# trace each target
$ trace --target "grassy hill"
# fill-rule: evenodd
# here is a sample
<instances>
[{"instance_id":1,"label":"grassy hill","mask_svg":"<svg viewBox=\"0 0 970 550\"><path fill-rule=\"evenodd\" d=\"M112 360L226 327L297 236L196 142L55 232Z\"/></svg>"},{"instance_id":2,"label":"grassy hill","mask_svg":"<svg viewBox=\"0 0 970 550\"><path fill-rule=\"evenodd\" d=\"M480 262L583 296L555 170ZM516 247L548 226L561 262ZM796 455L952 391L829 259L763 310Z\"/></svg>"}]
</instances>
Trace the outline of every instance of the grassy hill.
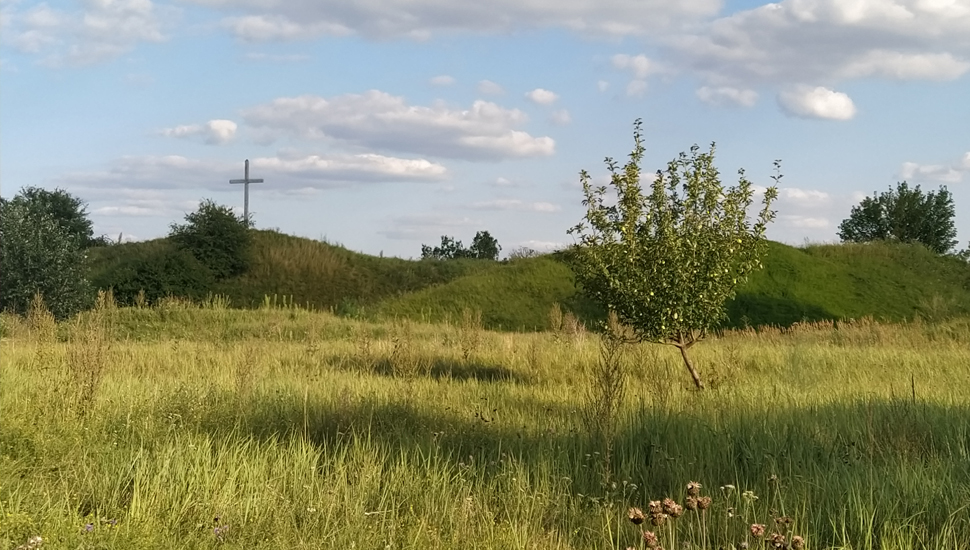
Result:
<instances>
[{"instance_id":1,"label":"grassy hill","mask_svg":"<svg viewBox=\"0 0 970 550\"><path fill-rule=\"evenodd\" d=\"M400 317L428 321L459 319L464 309L481 312L484 326L504 330L543 330L549 328L549 312L556 303L589 322L601 317L601 312L577 293L571 271L555 254L506 262L468 260L450 261L420 261L369 256L334 245L267 231L256 231L252 268L245 275L214 285L214 292L228 296L235 307L257 307L266 296L284 296L301 305L367 317ZM919 314L927 318L970 314L970 265L951 258L942 258L919 246L883 243L863 245L823 245L798 248L771 242L764 270L754 274L729 305L729 325L789 325L797 321L848 318L907 319ZM93 279L125 265L125 261L168 245L162 240L92 249L91 264Z\"/></svg>"}]
</instances>

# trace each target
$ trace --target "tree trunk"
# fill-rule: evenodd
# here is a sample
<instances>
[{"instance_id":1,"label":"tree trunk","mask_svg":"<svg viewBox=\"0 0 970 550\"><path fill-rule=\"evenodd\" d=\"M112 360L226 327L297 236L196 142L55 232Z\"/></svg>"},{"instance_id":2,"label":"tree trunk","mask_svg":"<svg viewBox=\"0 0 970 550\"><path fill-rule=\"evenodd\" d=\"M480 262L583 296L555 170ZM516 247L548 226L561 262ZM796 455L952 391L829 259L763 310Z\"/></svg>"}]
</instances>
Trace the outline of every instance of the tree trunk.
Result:
<instances>
[{"instance_id":1,"label":"tree trunk","mask_svg":"<svg viewBox=\"0 0 970 550\"><path fill-rule=\"evenodd\" d=\"M686 367L688 370L698 390L704 390L704 385L699 374L689 357L688 350L686 345L681 344L677 346L680 351Z\"/></svg>"}]
</instances>

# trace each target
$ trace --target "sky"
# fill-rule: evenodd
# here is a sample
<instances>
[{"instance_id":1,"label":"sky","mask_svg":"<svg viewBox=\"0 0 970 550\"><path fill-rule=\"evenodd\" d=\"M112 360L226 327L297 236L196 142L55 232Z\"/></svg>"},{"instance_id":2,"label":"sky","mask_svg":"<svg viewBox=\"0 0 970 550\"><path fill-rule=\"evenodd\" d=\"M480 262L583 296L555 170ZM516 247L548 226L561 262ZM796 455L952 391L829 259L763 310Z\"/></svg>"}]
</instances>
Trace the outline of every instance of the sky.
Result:
<instances>
[{"instance_id":1,"label":"sky","mask_svg":"<svg viewBox=\"0 0 970 550\"><path fill-rule=\"evenodd\" d=\"M256 226L335 243L371 254L418 258L422 244L437 245L444 234L470 244L477 231L490 231L507 253L523 246L545 252L574 242L565 232L585 215L579 171L587 170L598 184L609 180L604 158L626 159L632 149L634 120L642 119L646 152L641 168L649 175L692 146L716 144L716 162L725 185L735 185L739 168L759 187L771 186L772 162L781 159L783 177L769 238L794 245L837 241L838 225L860 200L904 180L927 191L946 185L954 200L960 249L970 242L970 0L785 0L779 3L705 0L159 0L0 0L0 194L9 198L25 185L64 189L86 201L97 233L126 241L162 237L204 198L242 210L243 188L228 181L243 177L244 159L251 160L251 177L266 180L250 186L250 210Z\"/></svg>"}]
</instances>

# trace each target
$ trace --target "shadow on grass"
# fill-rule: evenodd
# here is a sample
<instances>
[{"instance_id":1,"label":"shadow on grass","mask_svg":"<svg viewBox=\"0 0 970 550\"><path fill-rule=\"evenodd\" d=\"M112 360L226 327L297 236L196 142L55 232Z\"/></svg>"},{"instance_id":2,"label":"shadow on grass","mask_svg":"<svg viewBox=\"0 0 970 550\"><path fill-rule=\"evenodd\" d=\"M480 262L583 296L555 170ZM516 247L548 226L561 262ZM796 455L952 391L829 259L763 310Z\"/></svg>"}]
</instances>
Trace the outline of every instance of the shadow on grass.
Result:
<instances>
[{"instance_id":1,"label":"shadow on grass","mask_svg":"<svg viewBox=\"0 0 970 550\"><path fill-rule=\"evenodd\" d=\"M771 500L771 507L793 514L815 511L799 520L811 526L817 547L872 540L867 526L907 522L923 532L938 533L948 528L970 541L970 509L957 510L970 490L970 406L943 406L910 399L873 399L808 408L774 407L767 410L737 404L715 407L716 394L683 398L700 401L693 412L642 407L621 425L615 441L610 480L632 482L639 487L624 497L602 484L603 477L592 440L578 429L578 412L565 406L525 408L530 404L516 400L492 401L486 396L475 402L426 402L415 399L404 383L400 395L380 398L337 393L331 403L304 403L301 395L273 394L253 396L252 405L239 409L231 393L219 397L205 413L187 421L185 427L224 440L245 437L267 442L293 438L306 440L327 454L374 444L389 461L408 456L424 459L436 455L439 464L474 468L484 481L508 467L508 456L533 479L569 479L565 497L584 502L578 495L601 495L624 507L667 496L682 498L686 482L697 479L716 497L717 487L729 484ZM955 512L965 519L948 527L946 522Z\"/></svg>"},{"instance_id":2,"label":"shadow on grass","mask_svg":"<svg viewBox=\"0 0 970 550\"><path fill-rule=\"evenodd\" d=\"M765 325L786 327L799 322L829 320L837 318L837 316L818 306L791 299L764 295L739 292L733 300L727 306L728 319L725 323L725 328L744 328L748 326L758 326Z\"/></svg>"},{"instance_id":3,"label":"shadow on grass","mask_svg":"<svg viewBox=\"0 0 970 550\"><path fill-rule=\"evenodd\" d=\"M427 375L436 380L451 380L458 381L475 380L483 382L525 384L532 382L530 377L500 364L469 360L431 359L424 357L407 360L403 360L391 358L355 359L348 361L343 356L333 356L325 360L328 364L343 370L388 377L406 378L409 371L421 376Z\"/></svg>"}]
</instances>

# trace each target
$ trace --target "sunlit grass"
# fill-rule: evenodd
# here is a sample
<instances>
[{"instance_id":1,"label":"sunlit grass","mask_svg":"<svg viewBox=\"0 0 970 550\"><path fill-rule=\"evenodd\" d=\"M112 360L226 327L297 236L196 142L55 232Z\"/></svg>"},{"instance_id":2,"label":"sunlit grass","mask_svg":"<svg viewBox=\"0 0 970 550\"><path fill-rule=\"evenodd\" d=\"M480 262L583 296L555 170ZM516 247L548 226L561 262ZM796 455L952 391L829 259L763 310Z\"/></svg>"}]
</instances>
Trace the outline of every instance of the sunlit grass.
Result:
<instances>
[{"instance_id":1,"label":"sunlit grass","mask_svg":"<svg viewBox=\"0 0 970 550\"><path fill-rule=\"evenodd\" d=\"M801 325L791 330L733 332L698 345L695 355L711 390L693 392L676 351L645 343L626 351L627 388L608 471L604 471L603 451L586 433L581 414L593 365L600 359L599 336L585 332L516 334L482 331L473 315L446 326L405 322L370 324L288 307L235 312L216 302L202 309L171 301L153 309L102 309L99 323L66 323L52 328L41 318L25 321L3 316L0 380L0 546L14 548L39 535L50 548L618 548L641 547L641 528L656 530L668 550L672 538L697 548L762 544L750 535L750 523L763 523L773 533L775 517L791 517L784 534L805 536L809 548L896 549L966 549L970 532L970 320L894 325L870 323ZM630 524L626 511L669 496L683 504L688 481L699 481L714 503L703 514L693 511L660 527ZM86 402L80 382L101 367L94 397Z\"/></svg>"}]
</instances>

